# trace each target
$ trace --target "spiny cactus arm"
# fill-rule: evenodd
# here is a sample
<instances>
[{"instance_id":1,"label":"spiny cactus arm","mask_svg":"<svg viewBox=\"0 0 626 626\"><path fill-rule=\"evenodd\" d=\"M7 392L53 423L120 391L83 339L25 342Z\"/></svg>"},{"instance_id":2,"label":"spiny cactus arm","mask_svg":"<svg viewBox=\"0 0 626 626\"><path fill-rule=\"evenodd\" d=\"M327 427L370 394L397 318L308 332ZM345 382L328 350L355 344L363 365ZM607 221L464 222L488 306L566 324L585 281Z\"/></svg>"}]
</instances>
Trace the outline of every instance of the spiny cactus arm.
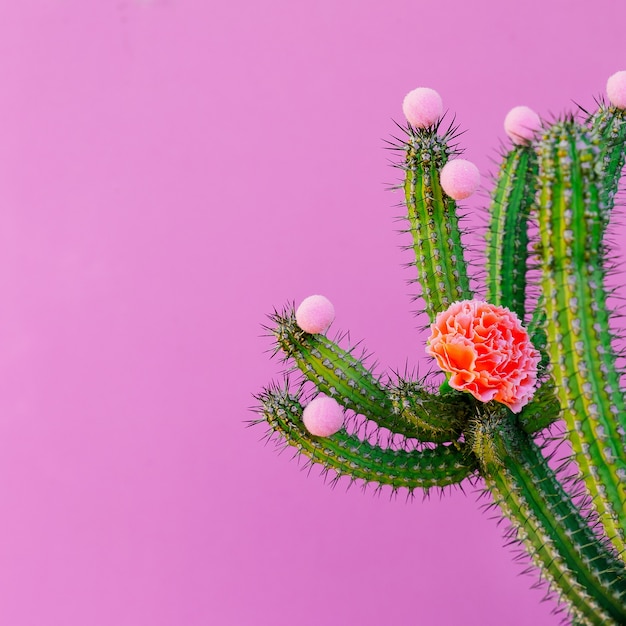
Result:
<instances>
[{"instance_id":1,"label":"spiny cactus arm","mask_svg":"<svg viewBox=\"0 0 626 626\"><path fill-rule=\"evenodd\" d=\"M554 385L553 379L548 379L538 388L532 400L522 411L519 415L520 426L527 434L531 435L540 431L557 421L561 416L561 409Z\"/></svg>"},{"instance_id":2,"label":"spiny cactus arm","mask_svg":"<svg viewBox=\"0 0 626 626\"><path fill-rule=\"evenodd\" d=\"M601 137L599 161L602 165L603 174L601 178L599 201L602 214L607 221L614 204L614 199L617 192L622 169L625 163L626 155L626 110L614 107L601 105L596 113L590 118L589 123L594 132Z\"/></svg>"},{"instance_id":3,"label":"spiny cactus arm","mask_svg":"<svg viewBox=\"0 0 626 626\"><path fill-rule=\"evenodd\" d=\"M553 126L540 141L538 213L541 240L542 284L547 316L546 330L552 371L575 457L602 523L618 551L623 553L626 524L626 410L612 343L606 293L603 283L605 277L602 238L604 229L599 204L598 174L593 166L597 155L597 149L586 131L571 119Z\"/></svg>"},{"instance_id":4,"label":"spiny cactus arm","mask_svg":"<svg viewBox=\"0 0 626 626\"><path fill-rule=\"evenodd\" d=\"M472 297L469 284L455 201L443 192L439 178L439 173L452 151L447 143L453 130L442 136L437 136L437 128L415 129L409 125L406 130L408 137L405 144L406 156L402 169L405 173L404 189L409 227L406 232L410 232L419 282L421 286L425 310L432 323L438 312L445 310L452 302Z\"/></svg>"},{"instance_id":5,"label":"spiny cactus arm","mask_svg":"<svg viewBox=\"0 0 626 626\"><path fill-rule=\"evenodd\" d=\"M539 364L540 369L545 369L549 362L549 356L547 350L547 336L545 328L546 324L545 298L540 294L528 326L528 331L532 342L534 346L541 353L541 360Z\"/></svg>"},{"instance_id":6,"label":"spiny cactus arm","mask_svg":"<svg viewBox=\"0 0 626 626\"><path fill-rule=\"evenodd\" d=\"M431 430L438 434L442 441L454 441L458 439L463 429L473 414L473 408L467 394L450 390L450 394L442 395L437 395L428 391L423 381L415 381L398 379L397 384L387 389L395 411L424 429Z\"/></svg>"},{"instance_id":7,"label":"spiny cactus arm","mask_svg":"<svg viewBox=\"0 0 626 626\"><path fill-rule=\"evenodd\" d=\"M436 396L431 394L432 410L424 397L424 410L417 415L394 404L386 388L351 352L343 349L324 335L305 333L297 325L293 309L288 309L281 313L275 313L271 318L275 325L271 330L274 334L278 349L282 350L286 357L293 360L304 376L322 392L332 397L344 407L362 415L393 432L425 442L438 443L457 440L462 429L457 421L452 420L445 428L440 428L437 413L441 408ZM460 413L450 406L447 414L454 415ZM434 419L433 424L428 423L430 414Z\"/></svg>"},{"instance_id":8,"label":"spiny cactus arm","mask_svg":"<svg viewBox=\"0 0 626 626\"><path fill-rule=\"evenodd\" d=\"M490 206L490 221L487 233L487 301L506 307L515 312L522 322L525 318L526 286L526 274L528 254L528 221L532 202L534 197L537 165L534 150L528 145L520 145L515 147L505 155L495 185Z\"/></svg>"},{"instance_id":9,"label":"spiny cactus arm","mask_svg":"<svg viewBox=\"0 0 626 626\"><path fill-rule=\"evenodd\" d=\"M348 476L355 480L359 479L368 483L391 486L394 490L405 488L410 491L457 484L474 474L477 468L476 460L463 444L452 446L439 445L433 448L407 451L379 447L348 433L343 430L330 437L315 437L308 432L302 422L302 407L299 397L284 389L267 389L257 397L260 404L261 421L266 421L273 433L278 433L288 445L295 447L299 453L309 458L311 463L321 464L325 472L333 470L336 478Z\"/></svg>"},{"instance_id":10,"label":"spiny cactus arm","mask_svg":"<svg viewBox=\"0 0 626 626\"><path fill-rule=\"evenodd\" d=\"M536 444L512 421L484 422L477 427L488 454L482 454L481 469L495 502L512 523L516 540L522 543L534 563L540 570L579 624L607 626L626 623L626 572L623 564L594 533L587 520L583 518L570 497L565 491Z\"/></svg>"}]
</instances>

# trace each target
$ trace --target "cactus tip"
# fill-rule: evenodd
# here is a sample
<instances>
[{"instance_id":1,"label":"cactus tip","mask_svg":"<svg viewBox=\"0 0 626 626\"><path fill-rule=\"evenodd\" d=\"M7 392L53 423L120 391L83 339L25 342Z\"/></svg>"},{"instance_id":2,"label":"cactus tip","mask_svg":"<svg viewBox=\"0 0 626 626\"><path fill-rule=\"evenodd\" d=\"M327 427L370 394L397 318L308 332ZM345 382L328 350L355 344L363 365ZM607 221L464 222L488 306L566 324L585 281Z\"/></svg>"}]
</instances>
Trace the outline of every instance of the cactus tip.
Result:
<instances>
[{"instance_id":1,"label":"cactus tip","mask_svg":"<svg viewBox=\"0 0 626 626\"><path fill-rule=\"evenodd\" d=\"M343 427L344 415L343 410L336 400L327 396L319 395L310 402L304 409L302 415L303 422L308 431L315 436L328 437L339 431Z\"/></svg>"},{"instance_id":2,"label":"cactus tip","mask_svg":"<svg viewBox=\"0 0 626 626\"><path fill-rule=\"evenodd\" d=\"M520 145L528 144L532 139L537 131L541 128L541 121L537 113L527 106L516 106L505 116L504 127L507 134L515 144Z\"/></svg>"},{"instance_id":3,"label":"cactus tip","mask_svg":"<svg viewBox=\"0 0 626 626\"><path fill-rule=\"evenodd\" d=\"M470 161L463 159L456 159L447 162L440 172L440 180L441 186L446 194L455 200L465 199L473 194L480 184L480 174L478 168Z\"/></svg>"},{"instance_id":4,"label":"cactus tip","mask_svg":"<svg viewBox=\"0 0 626 626\"><path fill-rule=\"evenodd\" d=\"M313 295L304 299L296 311L296 321L299 327L306 332L316 334L325 332L331 324L335 316L335 311L331 302L325 297L321 295Z\"/></svg>"},{"instance_id":5,"label":"cactus tip","mask_svg":"<svg viewBox=\"0 0 626 626\"><path fill-rule=\"evenodd\" d=\"M626 109L626 70L622 70L617 72L608 78L606 89L608 98L612 105L621 109Z\"/></svg>"},{"instance_id":6,"label":"cactus tip","mask_svg":"<svg viewBox=\"0 0 626 626\"><path fill-rule=\"evenodd\" d=\"M405 97L402 105L403 113L410 124L417 128L426 128L435 124L443 116L443 103L440 95L433 89L424 87L420 87L409 92Z\"/></svg>"}]
</instances>

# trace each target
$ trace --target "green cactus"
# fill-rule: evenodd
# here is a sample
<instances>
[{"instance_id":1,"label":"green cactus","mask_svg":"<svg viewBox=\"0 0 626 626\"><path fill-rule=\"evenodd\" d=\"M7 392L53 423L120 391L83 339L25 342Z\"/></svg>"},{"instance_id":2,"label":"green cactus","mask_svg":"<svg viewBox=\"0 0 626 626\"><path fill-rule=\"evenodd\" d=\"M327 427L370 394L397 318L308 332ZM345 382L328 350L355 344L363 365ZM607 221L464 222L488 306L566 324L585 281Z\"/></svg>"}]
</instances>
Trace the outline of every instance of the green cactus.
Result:
<instances>
[{"instance_id":1,"label":"green cactus","mask_svg":"<svg viewBox=\"0 0 626 626\"><path fill-rule=\"evenodd\" d=\"M501 511L511 522L512 539L522 545L575 624L626 624L626 407L611 322L606 282L610 253L605 236L626 155L626 71L611 78L621 89L617 104L600 102L597 111L516 129L509 132L514 144L504 156L491 196L486 234L486 303L473 299L456 202L468 194L445 181L445 165L457 161L453 127L442 133L440 115L412 118L393 147L401 154L408 227L424 309L432 328L429 350L447 374L443 382L432 376L419 380L392 375L375 378L364 357L330 340L324 332L330 317L317 329L301 323L293 305L271 316L270 330L277 350L299 373L298 384L272 385L258 395L260 418L253 422L269 425L269 431L337 480L343 476L382 488L429 491L481 477ZM318 394L334 399L338 407L360 417L321 434L307 422L307 407ZM564 468L555 471L549 466L544 431L561 419L572 453ZM451 324L466 324L469 310L478 315L470 333L461 337ZM367 425L364 429L346 427L347 423Z\"/></svg>"}]
</instances>

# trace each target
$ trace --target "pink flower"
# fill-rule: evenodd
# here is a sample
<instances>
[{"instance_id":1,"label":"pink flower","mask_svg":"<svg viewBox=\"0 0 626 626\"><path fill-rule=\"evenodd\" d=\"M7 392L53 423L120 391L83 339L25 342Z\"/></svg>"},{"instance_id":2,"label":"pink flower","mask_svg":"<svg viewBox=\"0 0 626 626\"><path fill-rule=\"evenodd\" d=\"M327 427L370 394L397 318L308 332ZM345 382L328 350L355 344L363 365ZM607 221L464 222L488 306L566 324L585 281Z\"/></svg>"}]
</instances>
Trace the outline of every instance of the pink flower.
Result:
<instances>
[{"instance_id":1,"label":"pink flower","mask_svg":"<svg viewBox=\"0 0 626 626\"><path fill-rule=\"evenodd\" d=\"M428 340L427 353L435 357L439 366L445 371L450 373L449 385L458 390L467 391L482 402L495 400L504 404L517 414L528 403L533 396L537 379L537 370L540 354L533 346L517 315L506 308L475 300L466 300L454 303L445 311L438 314L431 328L431 335Z\"/></svg>"}]
</instances>

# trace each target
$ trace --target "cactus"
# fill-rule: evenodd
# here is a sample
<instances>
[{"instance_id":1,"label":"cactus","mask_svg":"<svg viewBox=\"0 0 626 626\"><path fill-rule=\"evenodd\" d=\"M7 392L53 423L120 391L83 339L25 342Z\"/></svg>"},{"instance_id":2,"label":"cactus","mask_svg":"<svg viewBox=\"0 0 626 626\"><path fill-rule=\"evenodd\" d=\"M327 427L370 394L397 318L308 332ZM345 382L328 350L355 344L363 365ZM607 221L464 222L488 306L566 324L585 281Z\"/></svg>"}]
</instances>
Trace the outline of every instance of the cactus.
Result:
<instances>
[{"instance_id":1,"label":"cactus","mask_svg":"<svg viewBox=\"0 0 626 626\"><path fill-rule=\"evenodd\" d=\"M433 90L421 88L408 94L402 106L408 121L391 147L400 154L407 222L423 306L431 331L426 348L443 372L420 379L395 374L376 377L362 355L325 334L335 315L331 304L321 296L308 297L297 309L292 305L272 314L269 329L277 351L299 374L297 382L270 386L257 395L260 418L252 421L268 425L268 436L292 447L336 481L344 477L380 488L426 491L481 478L494 503L511 523L510 538L520 544L575 624L626 624L626 409L606 278L611 264L607 233L626 153L626 72L617 72L607 83L608 102L600 98L597 112L579 111L548 123L523 106L509 113L504 126L512 140L493 184L486 235L485 301L473 295L470 285L479 283L470 273L457 202L469 196L479 184L476 167L458 157L455 127L443 127L441 99ZM559 420L571 452L557 470L550 463L550 428Z\"/></svg>"}]
</instances>

